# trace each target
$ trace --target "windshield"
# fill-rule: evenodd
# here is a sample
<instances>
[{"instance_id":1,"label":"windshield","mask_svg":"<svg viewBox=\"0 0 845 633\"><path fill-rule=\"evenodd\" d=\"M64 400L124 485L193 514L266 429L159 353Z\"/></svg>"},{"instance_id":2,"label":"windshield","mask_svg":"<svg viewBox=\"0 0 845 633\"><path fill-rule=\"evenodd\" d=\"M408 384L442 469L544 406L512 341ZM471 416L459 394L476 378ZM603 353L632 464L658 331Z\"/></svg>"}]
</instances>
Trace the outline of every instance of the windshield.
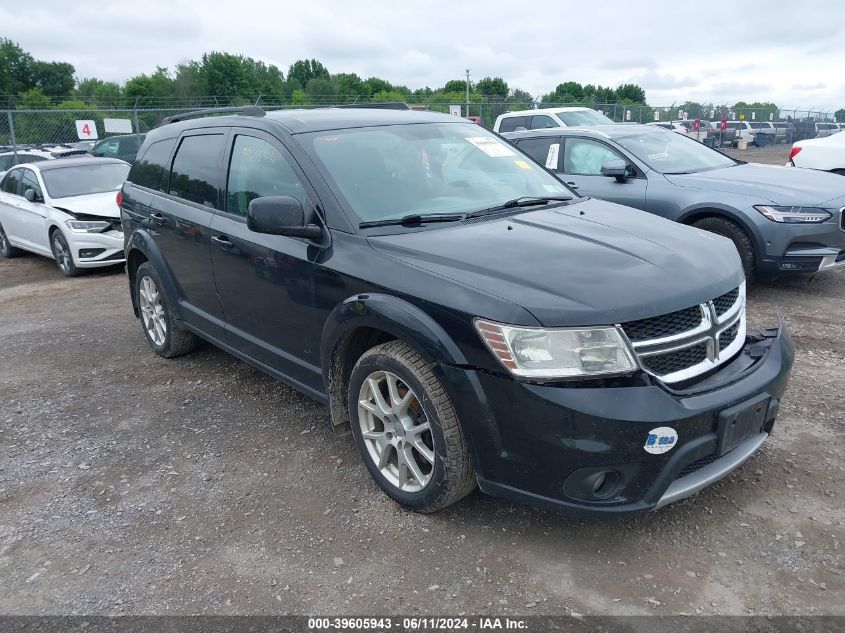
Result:
<instances>
[{"instance_id":1,"label":"windshield","mask_svg":"<svg viewBox=\"0 0 845 633\"><path fill-rule=\"evenodd\" d=\"M613 120L602 114L594 110L584 110L580 111L560 111L555 113L557 117L561 119L566 125L571 127L576 126L586 126L595 125L614 124Z\"/></svg>"},{"instance_id":2,"label":"windshield","mask_svg":"<svg viewBox=\"0 0 845 633\"><path fill-rule=\"evenodd\" d=\"M413 214L469 213L502 204L514 198L573 195L562 183L518 150L477 125L460 123L433 123L371 127L309 134L314 157L323 165L333 186L361 222L369 222L402 217Z\"/></svg>"},{"instance_id":3,"label":"windshield","mask_svg":"<svg viewBox=\"0 0 845 633\"><path fill-rule=\"evenodd\" d=\"M662 173L690 173L734 166L736 162L721 153L685 136L672 133L655 132L653 133L628 136L615 139L618 144L625 148L651 168Z\"/></svg>"},{"instance_id":4,"label":"windshield","mask_svg":"<svg viewBox=\"0 0 845 633\"><path fill-rule=\"evenodd\" d=\"M52 198L60 198L116 191L120 189L124 182L130 168L129 164L109 163L94 165L78 165L52 169L42 171L42 177L48 193Z\"/></svg>"}]
</instances>

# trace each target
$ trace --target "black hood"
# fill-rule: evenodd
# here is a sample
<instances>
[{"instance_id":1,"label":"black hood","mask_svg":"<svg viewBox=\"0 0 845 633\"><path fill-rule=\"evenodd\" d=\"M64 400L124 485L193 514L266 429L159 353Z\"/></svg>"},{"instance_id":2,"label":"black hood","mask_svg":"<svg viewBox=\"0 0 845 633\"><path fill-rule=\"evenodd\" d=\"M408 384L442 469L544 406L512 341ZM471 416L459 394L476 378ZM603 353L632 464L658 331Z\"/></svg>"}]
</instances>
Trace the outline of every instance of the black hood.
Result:
<instances>
[{"instance_id":1,"label":"black hood","mask_svg":"<svg viewBox=\"0 0 845 633\"><path fill-rule=\"evenodd\" d=\"M529 212L499 219L487 219L445 228L369 238L373 247L385 254L521 306L547 326L566 326L617 323L670 312L712 299L738 286L743 279L742 266L733 243L724 238L623 206L589 198L565 207ZM476 315L491 318L495 315Z\"/></svg>"}]
</instances>

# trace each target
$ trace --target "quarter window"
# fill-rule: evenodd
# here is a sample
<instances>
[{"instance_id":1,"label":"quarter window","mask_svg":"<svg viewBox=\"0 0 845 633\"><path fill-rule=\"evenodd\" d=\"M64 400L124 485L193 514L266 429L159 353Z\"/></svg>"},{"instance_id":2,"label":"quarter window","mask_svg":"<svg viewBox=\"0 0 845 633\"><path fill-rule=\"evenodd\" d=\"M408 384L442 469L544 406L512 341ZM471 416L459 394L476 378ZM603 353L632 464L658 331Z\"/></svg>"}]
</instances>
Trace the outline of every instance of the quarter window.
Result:
<instances>
[{"instance_id":1,"label":"quarter window","mask_svg":"<svg viewBox=\"0 0 845 633\"><path fill-rule=\"evenodd\" d=\"M564 153L564 169L567 174L580 175L600 175L602 165L608 161L624 159L621 155L602 143L586 139L577 138L567 140Z\"/></svg>"},{"instance_id":2,"label":"quarter window","mask_svg":"<svg viewBox=\"0 0 845 633\"><path fill-rule=\"evenodd\" d=\"M2 190L7 193L18 195L20 195L20 186L22 173L22 169L14 169L7 173L2 183Z\"/></svg>"},{"instance_id":3,"label":"quarter window","mask_svg":"<svg viewBox=\"0 0 845 633\"><path fill-rule=\"evenodd\" d=\"M211 208L220 208L218 175L220 163L224 147L224 136L221 134L188 136L182 139L174 159L169 184L169 194Z\"/></svg>"},{"instance_id":4,"label":"quarter window","mask_svg":"<svg viewBox=\"0 0 845 633\"><path fill-rule=\"evenodd\" d=\"M235 139L229 170L227 186L227 212L245 217L250 202L257 198L269 196L290 196L305 204L305 189L287 159L269 143L261 139L238 134Z\"/></svg>"},{"instance_id":5,"label":"quarter window","mask_svg":"<svg viewBox=\"0 0 845 633\"><path fill-rule=\"evenodd\" d=\"M160 191L167 191L167 176L169 172L169 160L172 149L175 143L175 139L168 139L152 143L144 154L142 159L134 164L129 173L128 180L137 185Z\"/></svg>"}]
</instances>

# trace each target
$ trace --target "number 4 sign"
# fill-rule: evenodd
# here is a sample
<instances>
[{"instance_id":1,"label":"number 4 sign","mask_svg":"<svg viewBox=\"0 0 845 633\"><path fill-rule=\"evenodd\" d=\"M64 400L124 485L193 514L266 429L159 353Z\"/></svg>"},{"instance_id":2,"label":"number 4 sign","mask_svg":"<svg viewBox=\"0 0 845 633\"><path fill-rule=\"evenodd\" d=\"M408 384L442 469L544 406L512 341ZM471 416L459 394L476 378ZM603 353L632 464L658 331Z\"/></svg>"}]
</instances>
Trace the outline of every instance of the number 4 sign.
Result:
<instances>
[{"instance_id":1,"label":"number 4 sign","mask_svg":"<svg viewBox=\"0 0 845 633\"><path fill-rule=\"evenodd\" d=\"M82 140L98 139L98 135L95 121L91 120L76 120L75 122L78 138Z\"/></svg>"}]
</instances>

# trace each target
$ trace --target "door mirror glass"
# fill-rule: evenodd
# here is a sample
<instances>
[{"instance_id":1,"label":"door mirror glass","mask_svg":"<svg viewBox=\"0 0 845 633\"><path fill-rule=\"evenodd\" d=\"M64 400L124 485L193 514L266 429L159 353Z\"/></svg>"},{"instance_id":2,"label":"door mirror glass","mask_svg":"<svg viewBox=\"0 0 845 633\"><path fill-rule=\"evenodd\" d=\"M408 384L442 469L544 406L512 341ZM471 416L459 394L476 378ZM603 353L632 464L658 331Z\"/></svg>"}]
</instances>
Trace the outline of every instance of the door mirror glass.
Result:
<instances>
[{"instance_id":1,"label":"door mirror glass","mask_svg":"<svg viewBox=\"0 0 845 633\"><path fill-rule=\"evenodd\" d=\"M602 164L601 169L601 175L609 177L615 177L618 181L622 182L626 180L628 176L628 166L625 161L616 159L608 161Z\"/></svg>"},{"instance_id":2,"label":"door mirror glass","mask_svg":"<svg viewBox=\"0 0 845 633\"><path fill-rule=\"evenodd\" d=\"M320 236L322 232L321 228L317 225L306 223L305 214L302 204L295 198L288 196L268 196L252 200L249 204L247 214L247 225L250 230L257 233L314 239Z\"/></svg>"},{"instance_id":3,"label":"door mirror glass","mask_svg":"<svg viewBox=\"0 0 845 633\"><path fill-rule=\"evenodd\" d=\"M24 191L24 196L27 201L32 203L39 202L39 197L37 193L34 189L29 188Z\"/></svg>"}]
</instances>

